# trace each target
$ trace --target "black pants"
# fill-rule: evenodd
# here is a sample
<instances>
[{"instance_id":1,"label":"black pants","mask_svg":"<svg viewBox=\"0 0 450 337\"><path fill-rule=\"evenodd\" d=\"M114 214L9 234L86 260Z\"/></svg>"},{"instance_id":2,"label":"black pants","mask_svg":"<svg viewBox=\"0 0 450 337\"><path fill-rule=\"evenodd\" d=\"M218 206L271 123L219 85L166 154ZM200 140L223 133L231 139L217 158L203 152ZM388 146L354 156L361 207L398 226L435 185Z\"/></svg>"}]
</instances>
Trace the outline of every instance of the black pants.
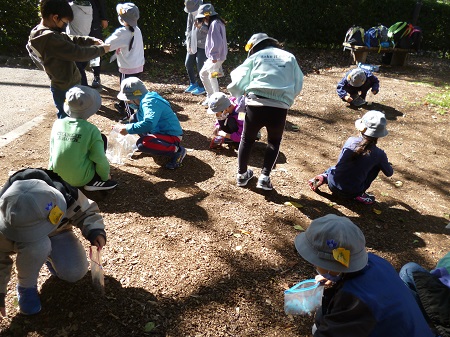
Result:
<instances>
[{"instance_id":1,"label":"black pants","mask_svg":"<svg viewBox=\"0 0 450 337\"><path fill-rule=\"evenodd\" d=\"M265 175L269 175L277 159L286 121L287 109L277 108L266 106L247 106L243 133L239 147L238 154L238 173L242 174L246 172L252 147L256 139L258 131L263 127L266 127L268 136L268 142L265 153L263 166L261 173Z\"/></svg>"}]
</instances>

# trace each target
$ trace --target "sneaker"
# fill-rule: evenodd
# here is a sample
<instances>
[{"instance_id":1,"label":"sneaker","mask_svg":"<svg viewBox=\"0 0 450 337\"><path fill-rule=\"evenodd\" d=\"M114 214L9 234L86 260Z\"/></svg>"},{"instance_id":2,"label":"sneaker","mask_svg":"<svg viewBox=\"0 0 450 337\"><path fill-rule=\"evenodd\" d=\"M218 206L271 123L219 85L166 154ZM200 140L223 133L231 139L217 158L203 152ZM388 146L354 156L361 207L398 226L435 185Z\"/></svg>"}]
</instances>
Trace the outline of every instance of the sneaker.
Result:
<instances>
[{"instance_id":1,"label":"sneaker","mask_svg":"<svg viewBox=\"0 0 450 337\"><path fill-rule=\"evenodd\" d=\"M166 168L172 170L178 168L182 166L182 162L186 155L186 150L184 147L180 146L179 149L174 155L170 161L166 164Z\"/></svg>"},{"instance_id":2,"label":"sneaker","mask_svg":"<svg viewBox=\"0 0 450 337\"><path fill-rule=\"evenodd\" d=\"M207 98L200 104L206 108L208 107L208 105L209 99Z\"/></svg>"},{"instance_id":3,"label":"sneaker","mask_svg":"<svg viewBox=\"0 0 450 337\"><path fill-rule=\"evenodd\" d=\"M247 184L253 177L253 171L249 169L243 174L237 174L237 180L236 178L237 186L238 186L242 187L247 185Z\"/></svg>"},{"instance_id":4,"label":"sneaker","mask_svg":"<svg viewBox=\"0 0 450 337\"><path fill-rule=\"evenodd\" d=\"M361 106L367 103L365 100L358 95L351 103L353 105L357 107Z\"/></svg>"},{"instance_id":5,"label":"sneaker","mask_svg":"<svg viewBox=\"0 0 450 337\"><path fill-rule=\"evenodd\" d=\"M186 93L190 93L194 91L194 90L198 88L198 87L197 83L192 83L183 91Z\"/></svg>"},{"instance_id":6,"label":"sneaker","mask_svg":"<svg viewBox=\"0 0 450 337\"><path fill-rule=\"evenodd\" d=\"M19 307L22 314L27 315L31 315L39 313L41 310L41 304L36 286L29 288L25 288L18 285L17 288L17 294Z\"/></svg>"},{"instance_id":7,"label":"sneaker","mask_svg":"<svg viewBox=\"0 0 450 337\"><path fill-rule=\"evenodd\" d=\"M99 76L95 76L92 82L91 87L94 88L100 88L101 86L101 81Z\"/></svg>"},{"instance_id":8,"label":"sneaker","mask_svg":"<svg viewBox=\"0 0 450 337\"><path fill-rule=\"evenodd\" d=\"M363 203L367 205L373 204L375 201L375 197L372 195L368 194L364 192L365 193L363 193L355 198L354 199L359 202Z\"/></svg>"},{"instance_id":9,"label":"sneaker","mask_svg":"<svg viewBox=\"0 0 450 337\"><path fill-rule=\"evenodd\" d=\"M265 175L261 174L257 182L256 188L265 190L269 190L268 191L273 189L273 185L271 184L270 177Z\"/></svg>"},{"instance_id":10,"label":"sneaker","mask_svg":"<svg viewBox=\"0 0 450 337\"><path fill-rule=\"evenodd\" d=\"M94 178L94 179L84 186L85 191L90 191L109 190L114 188L119 184L115 181L111 180L104 181L100 180L98 180Z\"/></svg>"},{"instance_id":11,"label":"sneaker","mask_svg":"<svg viewBox=\"0 0 450 337\"><path fill-rule=\"evenodd\" d=\"M196 89L191 92L191 94L199 96L205 94L206 94L206 90L202 87L199 87L199 85Z\"/></svg>"},{"instance_id":12,"label":"sneaker","mask_svg":"<svg viewBox=\"0 0 450 337\"><path fill-rule=\"evenodd\" d=\"M125 106L123 106L119 103L115 102L117 103L114 103L114 106L117 111L122 115L127 115L125 110Z\"/></svg>"}]
</instances>

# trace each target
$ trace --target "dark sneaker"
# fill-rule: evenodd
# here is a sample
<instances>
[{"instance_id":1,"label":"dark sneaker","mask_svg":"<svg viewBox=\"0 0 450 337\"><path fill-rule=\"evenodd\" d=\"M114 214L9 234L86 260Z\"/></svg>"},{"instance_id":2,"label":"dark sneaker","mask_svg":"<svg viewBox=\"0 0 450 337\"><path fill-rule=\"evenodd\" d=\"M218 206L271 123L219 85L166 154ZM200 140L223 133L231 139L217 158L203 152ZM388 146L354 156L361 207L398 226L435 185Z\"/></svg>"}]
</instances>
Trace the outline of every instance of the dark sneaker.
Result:
<instances>
[{"instance_id":1,"label":"dark sneaker","mask_svg":"<svg viewBox=\"0 0 450 337\"><path fill-rule=\"evenodd\" d=\"M22 314L27 315L33 315L39 313L41 310L41 304L36 286L29 288L25 288L17 285L17 294L19 307Z\"/></svg>"},{"instance_id":2,"label":"dark sneaker","mask_svg":"<svg viewBox=\"0 0 450 337\"><path fill-rule=\"evenodd\" d=\"M166 168L172 170L178 168L182 166L182 162L186 155L186 150L184 147L180 146L179 149L174 155L170 161L166 164Z\"/></svg>"},{"instance_id":3,"label":"dark sneaker","mask_svg":"<svg viewBox=\"0 0 450 337\"><path fill-rule=\"evenodd\" d=\"M197 83L192 83L183 91L186 93L190 93L194 91L194 90L198 88L198 87Z\"/></svg>"},{"instance_id":4,"label":"dark sneaker","mask_svg":"<svg viewBox=\"0 0 450 337\"><path fill-rule=\"evenodd\" d=\"M238 186L242 187L247 185L247 184L253 177L253 171L250 169L249 169L243 174L239 174L238 172L236 180L237 186Z\"/></svg>"},{"instance_id":5,"label":"dark sneaker","mask_svg":"<svg viewBox=\"0 0 450 337\"><path fill-rule=\"evenodd\" d=\"M367 205L373 204L375 201L375 197L372 195L365 193L363 193L355 198L353 198L357 201L363 203Z\"/></svg>"},{"instance_id":6,"label":"dark sneaker","mask_svg":"<svg viewBox=\"0 0 450 337\"><path fill-rule=\"evenodd\" d=\"M206 94L206 90L202 87L197 87L196 89L191 92L191 94L198 96Z\"/></svg>"},{"instance_id":7,"label":"dark sneaker","mask_svg":"<svg viewBox=\"0 0 450 337\"><path fill-rule=\"evenodd\" d=\"M115 181L111 180L104 181L100 180L98 180L94 178L94 179L84 186L85 191L92 191L109 190L114 188L119 184Z\"/></svg>"},{"instance_id":8,"label":"dark sneaker","mask_svg":"<svg viewBox=\"0 0 450 337\"><path fill-rule=\"evenodd\" d=\"M269 176L263 175L261 174L257 182L256 188L266 190L272 190L273 188L273 187L271 183L270 178Z\"/></svg>"},{"instance_id":9,"label":"dark sneaker","mask_svg":"<svg viewBox=\"0 0 450 337\"><path fill-rule=\"evenodd\" d=\"M101 86L101 82L100 77L96 76L95 76L92 82L91 87L94 88L100 88Z\"/></svg>"},{"instance_id":10,"label":"dark sneaker","mask_svg":"<svg viewBox=\"0 0 450 337\"><path fill-rule=\"evenodd\" d=\"M367 103L365 100L358 95L351 103L353 105L357 107L361 106Z\"/></svg>"},{"instance_id":11,"label":"dark sneaker","mask_svg":"<svg viewBox=\"0 0 450 337\"><path fill-rule=\"evenodd\" d=\"M119 103L114 103L114 106L117 111L122 115L127 115L126 111L125 110L125 106L123 106Z\"/></svg>"}]
</instances>

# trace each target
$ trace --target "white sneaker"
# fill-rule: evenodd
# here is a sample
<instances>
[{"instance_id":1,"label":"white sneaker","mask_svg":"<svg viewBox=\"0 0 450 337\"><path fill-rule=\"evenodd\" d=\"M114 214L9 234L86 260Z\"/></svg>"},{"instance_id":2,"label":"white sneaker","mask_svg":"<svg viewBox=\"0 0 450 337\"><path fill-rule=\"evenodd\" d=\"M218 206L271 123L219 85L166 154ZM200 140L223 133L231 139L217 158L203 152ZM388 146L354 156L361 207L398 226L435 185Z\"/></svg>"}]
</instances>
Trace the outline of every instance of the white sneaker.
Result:
<instances>
[{"instance_id":1,"label":"white sneaker","mask_svg":"<svg viewBox=\"0 0 450 337\"><path fill-rule=\"evenodd\" d=\"M265 175L261 174L258 180L256 187L257 188L265 190L271 190L273 189L273 185L271 184L270 177Z\"/></svg>"}]
</instances>

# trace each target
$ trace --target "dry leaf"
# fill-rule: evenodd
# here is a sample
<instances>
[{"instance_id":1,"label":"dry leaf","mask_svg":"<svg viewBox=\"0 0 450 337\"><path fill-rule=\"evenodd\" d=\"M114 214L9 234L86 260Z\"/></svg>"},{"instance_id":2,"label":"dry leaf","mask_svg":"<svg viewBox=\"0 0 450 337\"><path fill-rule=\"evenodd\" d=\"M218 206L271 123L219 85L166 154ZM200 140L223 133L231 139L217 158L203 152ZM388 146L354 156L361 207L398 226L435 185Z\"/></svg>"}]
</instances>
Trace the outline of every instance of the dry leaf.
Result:
<instances>
[{"instance_id":1,"label":"dry leaf","mask_svg":"<svg viewBox=\"0 0 450 337\"><path fill-rule=\"evenodd\" d=\"M401 181L397 181L393 184L397 187L399 187L403 186L403 182Z\"/></svg>"},{"instance_id":2,"label":"dry leaf","mask_svg":"<svg viewBox=\"0 0 450 337\"><path fill-rule=\"evenodd\" d=\"M288 201L283 204L287 206L292 206L297 208L301 208L304 206L296 202L292 201Z\"/></svg>"},{"instance_id":3,"label":"dry leaf","mask_svg":"<svg viewBox=\"0 0 450 337\"><path fill-rule=\"evenodd\" d=\"M304 228L300 225L294 225L294 227L293 225L294 229L301 231L304 231Z\"/></svg>"},{"instance_id":4,"label":"dry leaf","mask_svg":"<svg viewBox=\"0 0 450 337\"><path fill-rule=\"evenodd\" d=\"M378 214L378 215L382 213L382 211L377 209L373 208L373 212L376 214Z\"/></svg>"}]
</instances>

